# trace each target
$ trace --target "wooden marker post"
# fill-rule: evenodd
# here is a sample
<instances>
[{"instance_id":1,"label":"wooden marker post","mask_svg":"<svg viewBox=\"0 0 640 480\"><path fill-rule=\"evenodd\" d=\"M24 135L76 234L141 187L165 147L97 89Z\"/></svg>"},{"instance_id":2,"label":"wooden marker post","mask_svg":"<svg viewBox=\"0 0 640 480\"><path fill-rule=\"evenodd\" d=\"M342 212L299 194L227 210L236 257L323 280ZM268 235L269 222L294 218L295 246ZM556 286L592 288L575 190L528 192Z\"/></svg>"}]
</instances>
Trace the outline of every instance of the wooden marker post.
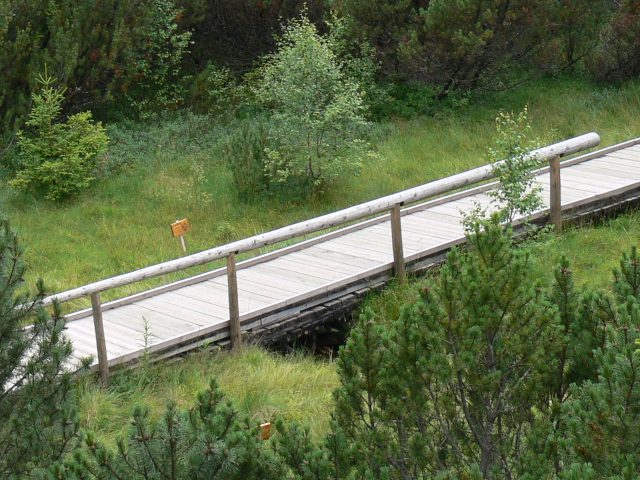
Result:
<instances>
[{"instance_id":1,"label":"wooden marker post","mask_svg":"<svg viewBox=\"0 0 640 480\"><path fill-rule=\"evenodd\" d=\"M260 425L260 430L261 428L260 435L260 439L264 441L265 440L269 439L271 435L271 424L272 423L268 422Z\"/></svg>"},{"instance_id":2,"label":"wooden marker post","mask_svg":"<svg viewBox=\"0 0 640 480\"><path fill-rule=\"evenodd\" d=\"M549 159L550 171L550 221L555 227L556 233L562 233L561 191L560 168L559 162L560 160L560 155L555 155Z\"/></svg>"},{"instance_id":3,"label":"wooden marker post","mask_svg":"<svg viewBox=\"0 0 640 480\"><path fill-rule=\"evenodd\" d=\"M190 231L190 226L188 221L186 218L182 220L177 220L175 223L171 224L171 227L174 238L176 237L180 237L181 245L186 253L186 246L183 235Z\"/></svg>"}]
</instances>

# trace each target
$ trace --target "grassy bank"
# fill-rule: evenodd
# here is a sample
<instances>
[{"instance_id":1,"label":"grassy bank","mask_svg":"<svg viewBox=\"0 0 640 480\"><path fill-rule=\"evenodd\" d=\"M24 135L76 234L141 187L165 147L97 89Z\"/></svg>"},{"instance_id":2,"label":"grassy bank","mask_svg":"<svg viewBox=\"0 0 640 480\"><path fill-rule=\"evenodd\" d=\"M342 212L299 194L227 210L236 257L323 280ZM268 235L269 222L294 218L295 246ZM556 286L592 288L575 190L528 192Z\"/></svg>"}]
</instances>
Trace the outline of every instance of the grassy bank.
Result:
<instances>
[{"instance_id":1,"label":"grassy bank","mask_svg":"<svg viewBox=\"0 0 640 480\"><path fill-rule=\"evenodd\" d=\"M80 378L77 390L80 417L83 428L95 431L102 438L109 442L114 442L116 437L125 434L129 425L131 412L134 405L145 405L150 408L154 417L159 418L168 402L174 402L181 407L188 408L193 405L198 392L208 387L210 379L214 378L242 412L246 413L253 423L273 421L276 417L309 425L315 435L320 436L328 427L332 395L338 381L333 363L327 360L316 359L299 352L286 355L271 353L256 347L247 347L235 354L224 351L205 351L193 354L180 361L167 364L151 364L135 370L119 372L113 377L109 389L104 389L96 383L93 377Z\"/></svg>"}]
</instances>

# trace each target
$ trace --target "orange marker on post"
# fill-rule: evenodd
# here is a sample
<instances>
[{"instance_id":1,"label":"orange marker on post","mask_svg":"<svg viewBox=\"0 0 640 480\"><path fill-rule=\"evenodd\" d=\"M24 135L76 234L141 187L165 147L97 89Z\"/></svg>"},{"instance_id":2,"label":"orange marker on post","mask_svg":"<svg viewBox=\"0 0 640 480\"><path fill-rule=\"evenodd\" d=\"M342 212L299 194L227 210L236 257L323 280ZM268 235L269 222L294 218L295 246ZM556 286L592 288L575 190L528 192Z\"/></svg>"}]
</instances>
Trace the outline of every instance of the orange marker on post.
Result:
<instances>
[{"instance_id":1,"label":"orange marker on post","mask_svg":"<svg viewBox=\"0 0 640 480\"><path fill-rule=\"evenodd\" d=\"M171 227L174 238L176 237L180 237L182 247L186 253L186 247L184 239L183 234L190 231L190 226L188 221L186 218L182 220L177 220L175 223L171 224Z\"/></svg>"},{"instance_id":2,"label":"orange marker on post","mask_svg":"<svg viewBox=\"0 0 640 480\"><path fill-rule=\"evenodd\" d=\"M271 423L267 422L260 425L261 430L260 435L260 439L262 440L266 440L270 438L271 434Z\"/></svg>"}]
</instances>

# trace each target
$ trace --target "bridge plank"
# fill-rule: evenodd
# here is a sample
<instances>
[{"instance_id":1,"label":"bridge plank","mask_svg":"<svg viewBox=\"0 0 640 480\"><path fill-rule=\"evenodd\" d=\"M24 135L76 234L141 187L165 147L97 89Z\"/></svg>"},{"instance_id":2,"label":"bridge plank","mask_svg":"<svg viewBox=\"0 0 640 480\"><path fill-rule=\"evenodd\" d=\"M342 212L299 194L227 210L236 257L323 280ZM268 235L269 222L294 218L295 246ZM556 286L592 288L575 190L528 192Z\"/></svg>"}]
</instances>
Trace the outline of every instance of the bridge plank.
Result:
<instances>
[{"instance_id":1,"label":"bridge plank","mask_svg":"<svg viewBox=\"0 0 640 480\"><path fill-rule=\"evenodd\" d=\"M615 169L618 171L627 171L636 174L640 171L640 161L628 160L606 156L603 157L595 160L589 163L591 164Z\"/></svg>"}]
</instances>

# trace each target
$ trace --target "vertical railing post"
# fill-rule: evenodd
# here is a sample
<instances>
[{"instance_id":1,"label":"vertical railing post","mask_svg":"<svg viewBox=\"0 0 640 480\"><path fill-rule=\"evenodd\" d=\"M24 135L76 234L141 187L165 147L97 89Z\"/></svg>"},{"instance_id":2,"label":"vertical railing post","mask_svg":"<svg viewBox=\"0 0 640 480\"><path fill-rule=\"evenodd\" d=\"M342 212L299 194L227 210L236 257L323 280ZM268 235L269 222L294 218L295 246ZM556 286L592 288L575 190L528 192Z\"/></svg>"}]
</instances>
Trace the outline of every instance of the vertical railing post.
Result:
<instances>
[{"instance_id":1,"label":"vertical railing post","mask_svg":"<svg viewBox=\"0 0 640 480\"><path fill-rule=\"evenodd\" d=\"M550 171L550 221L555 227L555 231L560 234L562 230L561 192L560 167L560 155L555 155L549 159Z\"/></svg>"},{"instance_id":2,"label":"vertical railing post","mask_svg":"<svg viewBox=\"0 0 640 480\"><path fill-rule=\"evenodd\" d=\"M99 378L103 385L106 386L109 380L109 372L108 361L102 314L101 301L100 292L96 292L91 295L92 306L92 310L95 332L98 358Z\"/></svg>"},{"instance_id":3,"label":"vertical railing post","mask_svg":"<svg viewBox=\"0 0 640 480\"><path fill-rule=\"evenodd\" d=\"M237 284L236 263L236 257L235 253L230 253L227 257L227 269L228 291L229 303L230 325L230 337L232 348L237 349L241 344L241 333L239 317L238 288Z\"/></svg>"},{"instance_id":4,"label":"vertical railing post","mask_svg":"<svg viewBox=\"0 0 640 480\"><path fill-rule=\"evenodd\" d=\"M406 271L404 259L401 223L401 217L400 208L401 204L397 204L390 210L391 218L392 238L392 242L394 261L394 272L396 277L403 284L406 280Z\"/></svg>"}]
</instances>

